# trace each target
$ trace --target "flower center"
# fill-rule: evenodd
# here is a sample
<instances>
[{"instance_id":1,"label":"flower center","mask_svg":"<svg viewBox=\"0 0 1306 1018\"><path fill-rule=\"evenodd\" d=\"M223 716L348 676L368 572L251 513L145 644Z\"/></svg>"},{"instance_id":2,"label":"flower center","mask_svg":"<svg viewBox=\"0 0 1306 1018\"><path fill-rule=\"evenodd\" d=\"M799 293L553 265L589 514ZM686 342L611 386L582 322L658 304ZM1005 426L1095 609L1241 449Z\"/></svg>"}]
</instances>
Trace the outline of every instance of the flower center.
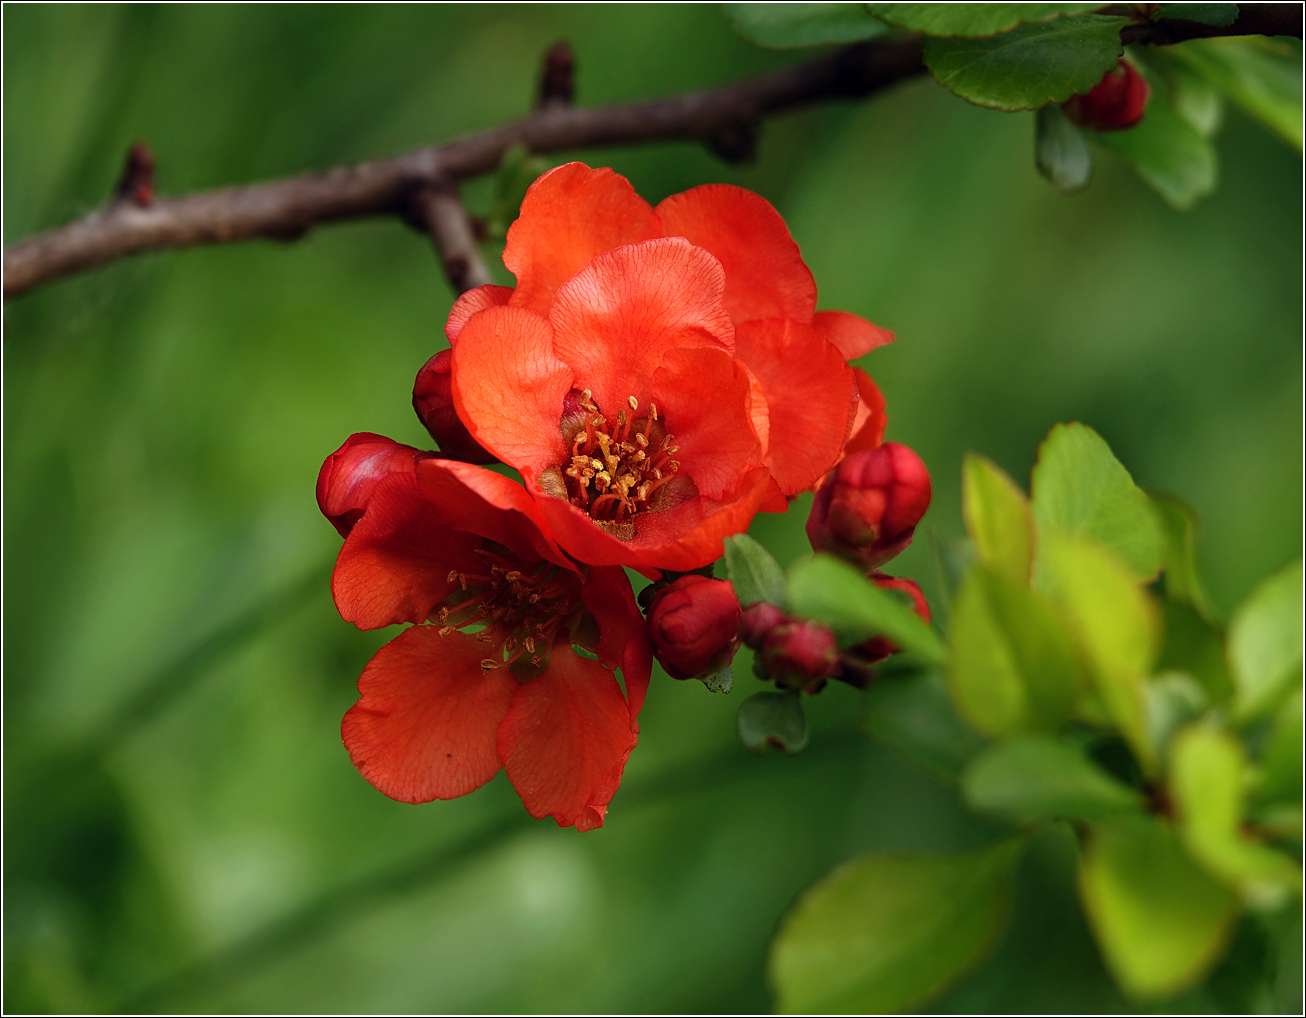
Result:
<instances>
[{"instance_id":1,"label":"flower center","mask_svg":"<svg viewBox=\"0 0 1306 1018\"><path fill-rule=\"evenodd\" d=\"M656 406L651 400L642 416L635 396L628 397L627 406L618 408L615 422L603 416L593 400L591 390L584 390L579 401L579 413L583 413L583 422L574 419L570 465L563 470L567 496L572 504L584 510L596 521L619 524L648 507L656 492L675 478L681 464L672 457L679 449L659 418Z\"/></svg>"},{"instance_id":2,"label":"flower center","mask_svg":"<svg viewBox=\"0 0 1306 1018\"><path fill-rule=\"evenodd\" d=\"M485 573L469 573L451 569L447 582L458 582L460 589L449 596L433 617L441 624L440 636L476 625L484 626L474 637L491 647L491 655L481 661L482 670L511 665L526 656L534 667L543 663L558 632L578 602L579 577L546 561L524 564L508 553L483 546L476 551L486 564Z\"/></svg>"}]
</instances>

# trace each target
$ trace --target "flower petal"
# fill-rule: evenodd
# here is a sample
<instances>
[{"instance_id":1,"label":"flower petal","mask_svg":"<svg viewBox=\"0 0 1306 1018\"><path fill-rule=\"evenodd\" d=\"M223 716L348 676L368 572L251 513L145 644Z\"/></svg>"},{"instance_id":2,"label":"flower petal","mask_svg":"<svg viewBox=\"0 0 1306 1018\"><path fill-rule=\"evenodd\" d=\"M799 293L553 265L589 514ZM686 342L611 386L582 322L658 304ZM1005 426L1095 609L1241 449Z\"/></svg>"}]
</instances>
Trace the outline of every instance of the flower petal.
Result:
<instances>
[{"instance_id":1,"label":"flower petal","mask_svg":"<svg viewBox=\"0 0 1306 1018\"><path fill-rule=\"evenodd\" d=\"M720 264L708 254L678 237L628 245L600 255L558 289L549 318L555 329L554 347L558 357L574 367L578 388L589 388L601 411L612 420L632 395L643 409L651 394L653 373L667 351L676 347L715 347L733 353L733 327L721 303L723 276Z\"/></svg>"},{"instance_id":2,"label":"flower petal","mask_svg":"<svg viewBox=\"0 0 1306 1018\"><path fill-rule=\"evenodd\" d=\"M660 222L648 203L638 196L627 180L608 168L593 169L578 161L554 168L534 182L522 203L519 217L509 229L502 262L517 278L512 303L547 315L556 290L596 256L615 247L662 236Z\"/></svg>"},{"instance_id":3,"label":"flower petal","mask_svg":"<svg viewBox=\"0 0 1306 1018\"><path fill-rule=\"evenodd\" d=\"M474 440L457 414L452 400L452 350L447 348L432 356L419 371L414 382L412 403L417 416L445 456L473 463L492 463L498 460Z\"/></svg>"},{"instance_id":4,"label":"flower petal","mask_svg":"<svg viewBox=\"0 0 1306 1018\"><path fill-rule=\"evenodd\" d=\"M403 445L383 436L370 433L357 433L349 437L339 449L326 458L319 473L316 491L319 508L343 537L347 537L354 525L363 515L373 492L380 481L393 472L413 472L418 457L424 454L412 447Z\"/></svg>"},{"instance_id":5,"label":"flower petal","mask_svg":"<svg viewBox=\"0 0 1306 1018\"><path fill-rule=\"evenodd\" d=\"M447 517L424 495L414 474L396 473L384 479L375 489L365 514L350 533L338 557L332 580L332 594L342 617L364 631L404 622L424 622L434 607L452 591L447 576L451 570L479 573L484 562L473 554L481 539L474 534L460 533L450 527Z\"/></svg>"},{"instance_id":6,"label":"flower petal","mask_svg":"<svg viewBox=\"0 0 1306 1018\"><path fill-rule=\"evenodd\" d=\"M816 284L780 214L761 196L733 185L709 184L667 198L657 208L666 237L681 236L715 256L725 269L725 305L735 324L757 318L788 318L804 323L811 322L817 299Z\"/></svg>"},{"instance_id":7,"label":"flower petal","mask_svg":"<svg viewBox=\"0 0 1306 1018\"><path fill-rule=\"evenodd\" d=\"M811 324L840 351L846 361L855 359L878 347L893 342L894 333L852 313L840 311L823 311L815 314Z\"/></svg>"},{"instance_id":8,"label":"flower petal","mask_svg":"<svg viewBox=\"0 0 1306 1018\"><path fill-rule=\"evenodd\" d=\"M561 432L563 400L572 387L573 370L553 352L553 331L547 319L519 307L491 307L472 317L463 329L453 355L452 390L455 409L474 439L503 461L520 469L531 466L538 470L564 462L569 457Z\"/></svg>"},{"instance_id":9,"label":"flower petal","mask_svg":"<svg viewBox=\"0 0 1306 1018\"><path fill-rule=\"evenodd\" d=\"M865 371L859 368L852 368L858 389L858 404L851 435L844 449L844 456L857 452L878 447L882 444L887 421L884 398L876 384Z\"/></svg>"},{"instance_id":10,"label":"flower petal","mask_svg":"<svg viewBox=\"0 0 1306 1018\"><path fill-rule=\"evenodd\" d=\"M467 291L457 298L451 309L444 331L451 344L454 344L466 323L474 314L489 307L507 305L514 291L511 287L488 284Z\"/></svg>"},{"instance_id":11,"label":"flower petal","mask_svg":"<svg viewBox=\"0 0 1306 1018\"><path fill-rule=\"evenodd\" d=\"M532 817L554 816L559 825L588 830L601 826L608 803L618 787L625 763L636 742L625 698L613 674L596 661L579 656L564 638L554 645L546 671L517 689L498 729L497 746L509 778Z\"/></svg>"},{"instance_id":12,"label":"flower petal","mask_svg":"<svg viewBox=\"0 0 1306 1018\"><path fill-rule=\"evenodd\" d=\"M652 653L648 627L634 599L630 581L622 569L613 567L591 567L581 588L582 601L598 623L600 636L597 653L599 660L610 667L621 666L632 732L639 732L636 720L643 703L651 675Z\"/></svg>"},{"instance_id":13,"label":"flower petal","mask_svg":"<svg viewBox=\"0 0 1306 1018\"><path fill-rule=\"evenodd\" d=\"M412 804L454 798L471 792L491 779L502 766L496 747L498 727L518 687L507 667L483 671L480 665L486 647L472 637L456 631L442 637L435 626L418 626L407 629L379 650L366 667L359 680L360 700L347 712L342 723L342 737L354 765L373 786L391 798Z\"/></svg>"},{"instance_id":14,"label":"flower petal","mask_svg":"<svg viewBox=\"0 0 1306 1018\"><path fill-rule=\"evenodd\" d=\"M717 500L737 490L742 473L761 463L764 451L753 424L750 372L741 362L718 349L669 349L653 376L652 395L663 415L682 471L690 476L702 495ZM763 380L764 394L771 399Z\"/></svg>"},{"instance_id":15,"label":"flower petal","mask_svg":"<svg viewBox=\"0 0 1306 1018\"><path fill-rule=\"evenodd\" d=\"M791 496L811 487L838 460L854 418L857 397L854 378L840 351L814 328L790 320L762 319L740 324L737 333L737 352L761 384L769 410L769 438L766 461L785 496Z\"/></svg>"}]
</instances>

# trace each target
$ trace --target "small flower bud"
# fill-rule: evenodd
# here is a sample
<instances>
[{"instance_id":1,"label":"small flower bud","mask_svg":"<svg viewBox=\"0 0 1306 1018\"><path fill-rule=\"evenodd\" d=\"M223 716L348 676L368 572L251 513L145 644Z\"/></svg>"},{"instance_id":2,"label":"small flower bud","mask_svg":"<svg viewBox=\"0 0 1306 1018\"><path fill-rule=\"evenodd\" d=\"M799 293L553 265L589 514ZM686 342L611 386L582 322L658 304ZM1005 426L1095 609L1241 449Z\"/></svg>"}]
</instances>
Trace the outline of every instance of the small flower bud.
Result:
<instances>
[{"instance_id":1,"label":"small flower bud","mask_svg":"<svg viewBox=\"0 0 1306 1018\"><path fill-rule=\"evenodd\" d=\"M1067 118L1080 127L1099 132L1122 130L1133 127L1141 121L1150 95L1150 85L1127 60L1121 59L1087 94L1073 96L1060 106Z\"/></svg>"},{"instance_id":2,"label":"small flower bud","mask_svg":"<svg viewBox=\"0 0 1306 1018\"><path fill-rule=\"evenodd\" d=\"M431 455L376 434L360 433L351 436L338 450L326 458L320 471L316 491L319 508L342 536L346 536L364 513L372 493L381 480L395 472L414 472L417 459Z\"/></svg>"},{"instance_id":3,"label":"small flower bud","mask_svg":"<svg viewBox=\"0 0 1306 1018\"><path fill-rule=\"evenodd\" d=\"M477 443L456 413L452 398L451 373L452 350L446 349L431 357L417 374L414 385L413 405L419 419L446 457L472 463L483 464L496 463L498 459Z\"/></svg>"},{"instance_id":4,"label":"small flower bud","mask_svg":"<svg viewBox=\"0 0 1306 1018\"><path fill-rule=\"evenodd\" d=\"M893 442L845 457L824 479L816 494L805 529L815 551L833 553L867 569L883 564L901 552L911 541L914 529L930 504L931 492L930 476L924 464L910 448Z\"/></svg>"},{"instance_id":5,"label":"small flower bud","mask_svg":"<svg viewBox=\"0 0 1306 1018\"><path fill-rule=\"evenodd\" d=\"M743 643L754 650L760 649L768 633L775 627L789 621L788 616L778 607L767 602L755 602L742 611L738 633Z\"/></svg>"},{"instance_id":6,"label":"small flower bud","mask_svg":"<svg viewBox=\"0 0 1306 1018\"><path fill-rule=\"evenodd\" d=\"M689 679L720 671L732 660L739 646L738 633L741 611L731 583L690 573L679 578L659 592L652 602L648 616L655 656L673 679Z\"/></svg>"},{"instance_id":7,"label":"small flower bud","mask_svg":"<svg viewBox=\"0 0 1306 1018\"><path fill-rule=\"evenodd\" d=\"M795 620L772 628L765 638L760 654L767 673L780 687L799 689L809 693L817 693L839 669L838 645L834 633L822 623L809 620Z\"/></svg>"},{"instance_id":8,"label":"small flower bud","mask_svg":"<svg viewBox=\"0 0 1306 1018\"><path fill-rule=\"evenodd\" d=\"M896 577L880 572L873 572L869 577L876 585L884 589L891 589L906 592L912 599L914 612L928 625L931 619L929 607L919 586L915 581L905 577ZM884 660L901 649L894 642L883 636L879 636L861 644L858 649L858 656L863 658L869 663L875 663Z\"/></svg>"}]
</instances>

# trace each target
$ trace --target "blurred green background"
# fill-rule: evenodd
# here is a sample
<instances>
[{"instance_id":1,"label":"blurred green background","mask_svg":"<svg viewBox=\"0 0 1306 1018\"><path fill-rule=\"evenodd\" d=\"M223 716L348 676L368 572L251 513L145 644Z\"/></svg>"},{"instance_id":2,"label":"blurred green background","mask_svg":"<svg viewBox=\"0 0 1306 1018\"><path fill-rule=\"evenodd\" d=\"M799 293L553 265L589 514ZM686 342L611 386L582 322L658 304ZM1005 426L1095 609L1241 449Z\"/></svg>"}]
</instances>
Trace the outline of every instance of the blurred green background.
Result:
<instances>
[{"instance_id":1,"label":"blurred green background","mask_svg":"<svg viewBox=\"0 0 1306 1018\"><path fill-rule=\"evenodd\" d=\"M758 686L741 658L731 696L655 675L634 756L602 830L583 836L528 817L503 777L466 799L415 807L388 801L357 776L340 744L338 726L364 662L394 632L358 633L335 614L326 579L340 538L316 511L312 487L322 458L356 430L429 446L409 406L413 374L438 346L452 297L425 239L391 219L324 228L295 244L255 243L146 256L52 286L6 305L4 343L5 1006L7 1011L408 1012L757 1012L771 1007L762 967L773 924L801 888L851 853L870 848L955 849L993 838L945 785L857 731L861 695L842 686L811 700L812 746L800 756L751 758L735 742L734 710ZM1226 612L1264 575L1301 553L1301 158L1231 110L1220 141L1221 189L1187 216L1174 212L1109 155L1084 195L1061 197L1032 168L1033 117L973 109L922 77L865 102L807 110L767 123L756 164L731 168L689 143L575 154L626 174L650 202L705 181L731 181L760 191L783 212L820 284L822 306L855 311L897 331L897 343L864 359L888 397L890 438L913 445L933 470L936 501L912 548L890 569L919 578L941 613L940 561L959 535L959 464L965 450L983 451L1024 482L1039 438L1057 420L1080 419L1100 431L1141 484L1187 497L1205 524L1201 551L1215 601ZM102 204L134 138L155 148L162 193L242 182L401 151L514 117L530 107L541 53L559 38L575 46L580 103L633 100L726 82L807 56L761 51L734 37L716 5L530 6L5 6L4 19L4 242L9 243ZM992 963L932 1006L939 1011L1129 1011L1103 972L1070 890L1068 834L1050 833L1024 868L1013 922ZM1258 964L1258 940L1248 933L1209 986L1172 1006L1184 1010L1243 1010L1236 968ZM753 531L786 563L804 551L802 500L785 517L760 517ZM490 201L486 180L465 189L474 210Z\"/></svg>"}]
</instances>

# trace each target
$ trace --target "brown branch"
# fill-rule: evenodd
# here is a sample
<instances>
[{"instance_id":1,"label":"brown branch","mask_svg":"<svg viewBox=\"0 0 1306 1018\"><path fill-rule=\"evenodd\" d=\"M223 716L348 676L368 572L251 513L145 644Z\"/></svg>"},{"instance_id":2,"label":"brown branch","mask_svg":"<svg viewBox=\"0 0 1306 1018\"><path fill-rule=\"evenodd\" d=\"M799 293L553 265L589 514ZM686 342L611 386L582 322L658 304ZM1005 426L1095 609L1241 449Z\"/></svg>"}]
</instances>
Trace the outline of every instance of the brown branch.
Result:
<instances>
[{"instance_id":1,"label":"brown branch","mask_svg":"<svg viewBox=\"0 0 1306 1018\"><path fill-rule=\"evenodd\" d=\"M1121 32L1121 42L1126 45L1146 44L1155 45L1170 45L1194 39L1253 35L1303 37L1303 5L1299 3L1257 3L1239 5L1239 16L1231 25L1220 27L1179 19L1161 19L1154 22L1126 26Z\"/></svg>"},{"instance_id":2,"label":"brown branch","mask_svg":"<svg viewBox=\"0 0 1306 1018\"><path fill-rule=\"evenodd\" d=\"M447 277L456 292L460 293L495 281L481 256L475 230L453 184L446 183L421 187L413 194L408 212L409 221L429 234Z\"/></svg>"}]
</instances>

